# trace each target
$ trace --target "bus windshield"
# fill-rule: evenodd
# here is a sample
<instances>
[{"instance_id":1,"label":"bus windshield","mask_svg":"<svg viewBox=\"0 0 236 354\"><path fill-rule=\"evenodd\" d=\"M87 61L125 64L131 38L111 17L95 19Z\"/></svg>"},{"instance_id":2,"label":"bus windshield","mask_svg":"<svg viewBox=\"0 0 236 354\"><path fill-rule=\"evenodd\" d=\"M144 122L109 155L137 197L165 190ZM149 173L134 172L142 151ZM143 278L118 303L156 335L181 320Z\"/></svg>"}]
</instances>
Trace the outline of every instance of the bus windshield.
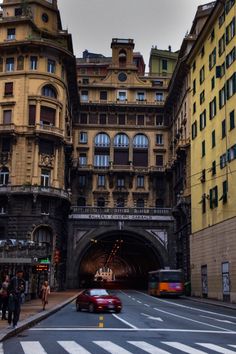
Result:
<instances>
[{"instance_id":1,"label":"bus windshield","mask_svg":"<svg viewBox=\"0 0 236 354\"><path fill-rule=\"evenodd\" d=\"M172 271L168 272L164 271L166 272L160 272L160 281L165 282L181 282L182 280L182 273L180 272L174 272Z\"/></svg>"}]
</instances>

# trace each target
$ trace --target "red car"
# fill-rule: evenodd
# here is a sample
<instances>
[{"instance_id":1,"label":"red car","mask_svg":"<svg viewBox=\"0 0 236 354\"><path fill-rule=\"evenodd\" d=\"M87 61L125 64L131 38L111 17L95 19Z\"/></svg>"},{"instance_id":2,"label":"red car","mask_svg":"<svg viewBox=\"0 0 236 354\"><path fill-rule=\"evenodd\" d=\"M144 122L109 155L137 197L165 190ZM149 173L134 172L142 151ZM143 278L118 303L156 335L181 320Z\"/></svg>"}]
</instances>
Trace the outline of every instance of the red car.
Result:
<instances>
[{"instance_id":1,"label":"red car","mask_svg":"<svg viewBox=\"0 0 236 354\"><path fill-rule=\"evenodd\" d=\"M88 289L83 291L78 295L78 296L76 300L76 310L79 311L83 309L87 309L89 312L104 311L114 311L118 314L120 312L122 308L122 304L120 299L118 297L110 295L105 289Z\"/></svg>"}]
</instances>

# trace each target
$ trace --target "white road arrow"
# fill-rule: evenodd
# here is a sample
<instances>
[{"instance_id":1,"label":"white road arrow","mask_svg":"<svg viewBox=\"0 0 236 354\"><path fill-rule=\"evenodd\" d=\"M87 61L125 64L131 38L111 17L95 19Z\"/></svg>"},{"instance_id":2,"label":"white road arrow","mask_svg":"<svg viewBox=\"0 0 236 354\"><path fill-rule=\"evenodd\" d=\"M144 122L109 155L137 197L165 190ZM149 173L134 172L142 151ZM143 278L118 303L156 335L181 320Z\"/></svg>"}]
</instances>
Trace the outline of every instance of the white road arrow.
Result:
<instances>
[{"instance_id":1,"label":"white road arrow","mask_svg":"<svg viewBox=\"0 0 236 354\"><path fill-rule=\"evenodd\" d=\"M164 321L159 317L157 317L151 316L147 314L142 313L140 314L145 316L149 318L147 319L156 320L162 322Z\"/></svg>"},{"instance_id":2,"label":"white road arrow","mask_svg":"<svg viewBox=\"0 0 236 354\"><path fill-rule=\"evenodd\" d=\"M201 315L199 316L202 317L214 320L219 322L231 324L236 324L236 323L228 320L218 319L212 317Z\"/></svg>"}]
</instances>

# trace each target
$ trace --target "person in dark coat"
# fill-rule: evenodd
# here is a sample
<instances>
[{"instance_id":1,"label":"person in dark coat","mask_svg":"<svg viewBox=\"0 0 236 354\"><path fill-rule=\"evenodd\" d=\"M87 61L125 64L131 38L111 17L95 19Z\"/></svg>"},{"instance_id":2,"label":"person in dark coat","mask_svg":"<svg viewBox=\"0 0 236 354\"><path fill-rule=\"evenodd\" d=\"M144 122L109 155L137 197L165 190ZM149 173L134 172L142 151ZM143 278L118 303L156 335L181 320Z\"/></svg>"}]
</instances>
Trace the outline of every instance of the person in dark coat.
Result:
<instances>
[{"instance_id":1,"label":"person in dark coat","mask_svg":"<svg viewBox=\"0 0 236 354\"><path fill-rule=\"evenodd\" d=\"M19 320L21 308L22 298L23 294L24 296L25 288L25 282L23 278L23 270L19 268L16 272L16 276L13 276L10 281L10 283L8 289L9 294L8 311L8 318L9 328L17 328L17 324Z\"/></svg>"},{"instance_id":2,"label":"person in dark coat","mask_svg":"<svg viewBox=\"0 0 236 354\"><path fill-rule=\"evenodd\" d=\"M8 291L9 281L9 277L10 276L6 275L4 280L2 284L2 286L0 292L0 308L2 311L2 320L7 320L6 316L6 312L8 305L8 301L9 295Z\"/></svg>"}]
</instances>

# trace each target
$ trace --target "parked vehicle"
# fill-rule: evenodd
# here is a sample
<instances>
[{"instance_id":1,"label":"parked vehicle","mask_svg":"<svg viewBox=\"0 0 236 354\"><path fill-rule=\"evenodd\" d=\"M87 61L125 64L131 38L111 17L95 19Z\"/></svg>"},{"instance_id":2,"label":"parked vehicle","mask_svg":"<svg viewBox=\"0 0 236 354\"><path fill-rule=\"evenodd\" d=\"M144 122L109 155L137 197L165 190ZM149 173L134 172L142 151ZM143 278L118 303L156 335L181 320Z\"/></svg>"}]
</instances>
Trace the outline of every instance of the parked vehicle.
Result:
<instances>
[{"instance_id":1,"label":"parked vehicle","mask_svg":"<svg viewBox=\"0 0 236 354\"><path fill-rule=\"evenodd\" d=\"M120 312L122 308L122 304L120 299L116 296L111 295L104 289L86 289L79 294L76 300L76 310L79 311L83 309L87 309L90 312L115 311L117 313L119 313Z\"/></svg>"}]
</instances>

